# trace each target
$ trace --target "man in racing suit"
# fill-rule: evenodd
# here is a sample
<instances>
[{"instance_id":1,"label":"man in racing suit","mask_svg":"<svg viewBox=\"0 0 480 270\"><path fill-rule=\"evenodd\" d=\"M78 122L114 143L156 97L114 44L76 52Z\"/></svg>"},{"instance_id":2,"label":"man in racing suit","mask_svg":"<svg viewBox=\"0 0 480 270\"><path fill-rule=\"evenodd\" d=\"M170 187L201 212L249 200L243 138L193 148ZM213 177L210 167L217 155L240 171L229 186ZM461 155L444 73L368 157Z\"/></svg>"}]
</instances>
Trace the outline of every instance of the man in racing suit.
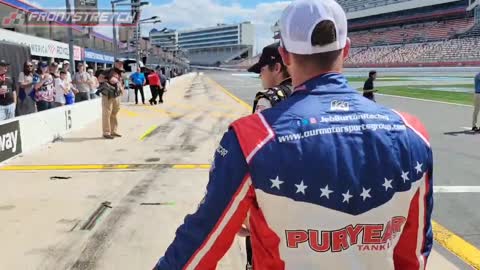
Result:
<instances>
[{"instance_id":1,"label":"man in racing suit","mask_svg":"<svg viewBox=\"0 0 480 270\"><path fill-rule=\"evenodd\" d=\"M288 97L292 91L291 79L286 67L283 63L280 55L278 51L279 43L274 43L264 48L258 62L248 69L248 72L260 74L262 85L265 90L261 91L256 94L253 106L253 113L261 111L272 107Z\"/></svg>"},{"instance_id":2,"label":"man in racing suit","mask_svg":"<svg viewBox=\"0 0 480 270\"><path fill-rule=\"evenodd\" d=\"M290 96L292 92L292 87L290 75L285 65L284 65L278 50L279 48L279 43L274 43L264 48L258 62L249 68L248 72L260 74L262 85L265 90L257 93L254 100L253 107L253 114L275 106ZM248 217L247 215L246 227L244 231L243 229L241 235L246 235L246 244L247 262L246 269L252 269L253 263L253 255L250 238L248 230Z\"/></svg>"},{"instance_id":3,"label":"man in racing suit","mask_svg":"<svg viewBox=\"0 0 480 270\"><path fill-rule=\"evenodd\" d=\"M347 37L347 18L341 6L334 0L295 0L285 9L280 20L281 40L280 54L292 77L294 92L289 98L274 107L235 121L224 135L216 152L205 197L195 213L186 217L183 225L178 228L175 239L155 266L158 270L194 269L212 270L231 245L248 212L255 270L306 270L333 269L378 270L399 269L404 270L425 269L432 246L431 216L433 205L432 173L433 161L428 134L419 120L411 115L395 111L367 100L350 87L342 74L344 61L348 55L350 43Z\"/></svg>"}]
</instances>

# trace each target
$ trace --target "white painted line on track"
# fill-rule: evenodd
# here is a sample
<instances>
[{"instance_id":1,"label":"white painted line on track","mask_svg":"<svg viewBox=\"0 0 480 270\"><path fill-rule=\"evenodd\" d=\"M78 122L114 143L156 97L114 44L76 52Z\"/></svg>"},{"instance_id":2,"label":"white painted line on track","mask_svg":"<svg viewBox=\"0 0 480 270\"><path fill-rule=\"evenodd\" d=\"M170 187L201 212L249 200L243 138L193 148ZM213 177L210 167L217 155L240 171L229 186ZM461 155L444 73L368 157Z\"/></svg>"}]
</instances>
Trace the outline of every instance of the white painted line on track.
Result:
<instances>
[{"instance_id":1,"label":"white painted line on track","mask_svg":"<svg viewBox=\"0 0 480 270\"><path fill-rule=\"evenodd\" d=\"M434 186L433 189L434 189L434 193L480 193L480 186Z\"/></svg>"},{"instance_id":2,"label":"white painted line on track","mask_svg":"<svg viewBox=\"0 0 480 270\"><path fill-rule=\"evenodd\" d=\"M254 74L248 73L247 74L243 73L232 73L231 76L245 77L258 78L259 78L259 75L258 74Z\"/></svg>"},{"instance_id":3,"label":"white painted line on track","mask_svg":"<svg viewBox=\"0 0 480 270\"><path fill-rule=\"evenodd\" d=\"M473 108L473 105L459 104L457 103L445 102L433 100L423 99L409 97L393 95L383 94L377 94L375 95L390 97L407 99L421 101L429 102L433 103L437 103L442 104L460 106L465 107L469 107Z\"/></svg>"}]
</instances>

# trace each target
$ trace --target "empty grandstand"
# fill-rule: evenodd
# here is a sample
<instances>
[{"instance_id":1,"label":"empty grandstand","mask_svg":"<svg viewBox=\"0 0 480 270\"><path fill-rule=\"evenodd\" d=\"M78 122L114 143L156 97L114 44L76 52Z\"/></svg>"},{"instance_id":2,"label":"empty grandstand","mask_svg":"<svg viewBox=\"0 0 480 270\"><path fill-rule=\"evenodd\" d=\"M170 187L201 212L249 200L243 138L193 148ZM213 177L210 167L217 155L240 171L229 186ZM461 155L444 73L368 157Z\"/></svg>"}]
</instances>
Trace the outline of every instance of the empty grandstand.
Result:
<instances>
[{"instance_id":1,"label":"empty grandstand","mask_svg":"<svg viewBox=\"0 0 480 270\"><path fill-rule=\"evenodd\" d=\"M168 49L173 49L180 48L186 52L191 65L214 66L219 66L233 60L237 60L245 59L252 57L253 47L255 41L254 26L249 22L245 22L240 24L229 25L223 24L213 27L184 31L151 31L150 37L153 43Z\"/></svg>"},{"instance_id":2,"label":"empty grandstand","mask_svg":"<svg viewBox=\"0 0 480 270\"><path fill-rule=\"evenodd\" d=\"M349 57L346 62L346 67L402 67L441 66L475 66L480 65L480 1L468 0L336 0L346 9L349 20L349 36L352 42L352 48ZM235 68L244 68L249 66L250 60L224 66ZM276 24L272 28L275 40L279 38L278 28Z\"/></svg>"},{"instance_id":3,"label":"empty grandstand","mask_svg":"<svg viewBox=\"0 0 480 270\"><path fill-rule=\"evenodd\" d=\"M478 65L480 61L480 54L477 49L480 43L480 28L478 24L479 18L478 6L467 0L380 0L344 1L338 0L349 12L349 35L352 41L352 48L350 56L347 62L347 66L354 67L377 66L453 66ZM382 12L377 12L381 8Z\"/></svg>"}]
</instances>

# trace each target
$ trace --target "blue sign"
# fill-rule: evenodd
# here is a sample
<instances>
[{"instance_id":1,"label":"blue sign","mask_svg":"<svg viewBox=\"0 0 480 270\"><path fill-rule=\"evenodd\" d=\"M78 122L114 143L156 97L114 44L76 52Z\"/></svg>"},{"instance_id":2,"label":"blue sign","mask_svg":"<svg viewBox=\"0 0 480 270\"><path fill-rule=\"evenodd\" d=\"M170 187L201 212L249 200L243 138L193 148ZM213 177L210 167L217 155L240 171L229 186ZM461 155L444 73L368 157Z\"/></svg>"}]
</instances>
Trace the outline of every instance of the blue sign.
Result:
<instances>
[{"instance_id":1,"label":"blue sign","mask_svg":"<svg viewBox=\"0 0 480 270\"><path fill-rule=\"evenodd\" d=\"M114 62L114 57L110 55L108 55L95 51L89 49L85 49L85 61L90 62L105 63L110 64Z\"/></svg>"}]
</instances>

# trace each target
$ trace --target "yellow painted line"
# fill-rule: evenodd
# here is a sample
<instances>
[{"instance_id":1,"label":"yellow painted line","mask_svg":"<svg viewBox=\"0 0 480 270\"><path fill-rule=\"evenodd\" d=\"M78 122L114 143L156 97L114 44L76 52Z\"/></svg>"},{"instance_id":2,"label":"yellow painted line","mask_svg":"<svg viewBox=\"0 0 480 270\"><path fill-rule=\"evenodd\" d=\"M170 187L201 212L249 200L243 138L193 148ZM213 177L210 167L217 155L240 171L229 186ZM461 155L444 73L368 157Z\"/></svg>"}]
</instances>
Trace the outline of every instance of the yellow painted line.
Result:
<instances>
[{"instance_id":1,"label":"yellow painted line","mask_svg":"<svg viewBox=\"0 0 480 270\"><path fill-rule=\"evenodd\" d=\"M208 169L212 166L208 164L158 164L152 163L150 164L93 164L51 165L13 165L0 167L0 171L52 171L67 170L71 171L80 170L112 170L135 169L146 169L157 166L166 166L163 168L180 169Z\"/></svg>"},{"instance_id":2,"label":"yellow painted line","mask_svg":"<svg viewBox=\"0 0 480 270\"><path fill-rule=\"evenodd\" d=\"M197 165L189 164L176 164L171 167L174 169L193 169L197 168Z\"/></svg>"},{"instance_id":3,"label":"yellow painted line","mask_svg":"<svg viewBox=\"0 0 480 270\"><path fill-rule=\"evenodd\" d=\"M130 117L139 117L140 115L141 114L131 111L127 110L122 108L119 113L122 114L124 114Z\"/></svg>"},{"instance_id":4,"label":"yellow painted line","mask_svg":"<svg viewBox=\"0 0 480 270\"><path fill-rule=\"evenodd\" d=\"M0 170L5 171L28 171L49 170L95 170L104 169L107 167L104 165L10 165L12 166L8 166L0 167Z\"/></svg>"},{"instance_id":5,"label":"yellow painted line","mask_svg":"<svg viewBox=\"0 0 480 270\"><path fill-rule=\"evenodd\" d=\"M150 134L158 128L158 126L156 125L152 126L139 138L140 141L144 141Z\"/></svg>"},{"instance_id":6,"label":"yellow painted line","mask_svg":"<svg viewBox=\"0 0 480 270\"><path fill-rule=\"evenodd\" d=\"M207 78L221 90L226 94L243 106L249 110L250 111L252 111L252 107L248 104L233 94L217 82L209 77Z\"/></svg>"},{"instance_id":7,"label":"yellow painted line","mask_svg":"<svg viewBox=\"0 0 480 270\"><path fill-rule=\"evenodd\" d=\"M124 164L122 165L114 165L113 168L116 169L127 169L131 166L129 165Z\"/></svg>"},{"instance_id":8,"label":"yellow painted line","mask_svg":"<svg viewBox=\"0 0 480 270\"><path fill-rule=\"evenodd\" d=\"M460 237L434 221L432 223L434 234L434 239L442 246L459 257L461 259L475 269L480 269L480 250Z\"/></svg>"},{"instance_id":9,"label":"yellow painted line","mask_svg":"<svg viewBox=\"0 0 480 270\"><path fill-rule=\"evenodd\" d=\"M183 115L181 114L179 114L174 112L168 111L164 109L157 108L149 106L147 108L152 111L159 112L163 114L165 114L169 116L170 117L179 117Z\"/></svg>"},{"instance_id":10,"label":"yellow painted line","mask_svg":"<svg viewBox=\"0 0 480 270\"><path fill-rule=\"evenodd\" d=\"M210 165L208 164L174 164L172 167L172 169L209 169L210 167Z\"/></svg>"}]
</instances>

